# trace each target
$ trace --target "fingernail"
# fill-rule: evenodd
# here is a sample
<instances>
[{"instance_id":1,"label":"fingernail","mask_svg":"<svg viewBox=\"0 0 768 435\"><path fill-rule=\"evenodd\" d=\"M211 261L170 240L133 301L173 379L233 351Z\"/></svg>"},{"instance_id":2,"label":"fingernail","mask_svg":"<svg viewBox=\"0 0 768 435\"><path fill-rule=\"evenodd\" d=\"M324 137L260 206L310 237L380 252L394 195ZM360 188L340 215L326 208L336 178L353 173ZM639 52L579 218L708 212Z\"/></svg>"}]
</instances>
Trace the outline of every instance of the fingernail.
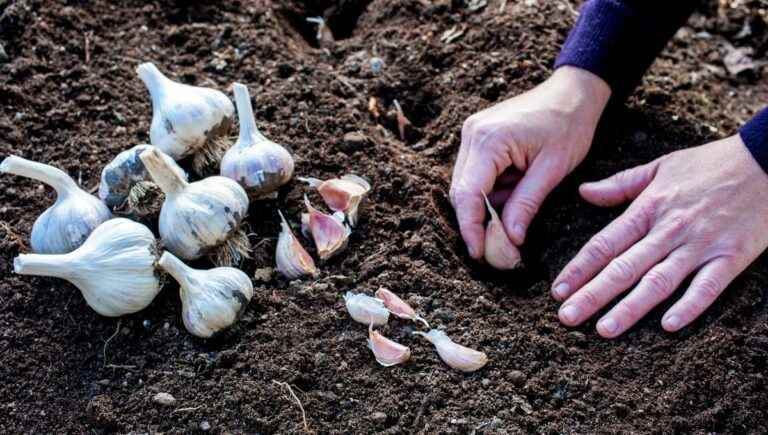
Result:
<instances>
[{"instance_id":1,"label":"fingernail","mask_svg":"<svg viewBox=\"0 0 768 435\"><path fill-rule=\"evenodd\" d=\"M525 229L523 225L518 223L513 226L513 236L520 240L523 240L525 236Z\"/></svg>"},{"instance_id":2,"label":"fingernail","mask_svg":"<svg viewBox=\"0 0 768 435\"><path fill-rule=\"evenodd\" d=\"M556 299L563 300L568 296L570 290L570 286L567 283L563 282L558 284L554 287L552 291Z\"/></svg>"},{"instance_id":3,"label":"fingernail","mask_svg":"<svg viewBox=\"0 0 768 435\"><path fill-rule=\"evenodd\" d=\"M600 321L599 328L603 330L607 335L612 335L618 331L619 325L617 321L612 318L608 317Z\"/></svg>"},{"instance_id":4,"label":"fingernail","mask_svg":"<svg viewBox=\"0 0 768 435\"><path fill-rule=\"evenodd\" d=\"M560 312L561 317L568 323L573 324L577 323L579 319L580 315L580 310L577 306L573 305L567 305L561 309Z\"/></svg>"},{"instance_id":5,"label":"fingernail","mask_svg":"<svg viewBox=\"0 0 768 435\"><path fill-rule=\"evenodd\" d=\"M663 320L664 321L664 325L666 329L674 331L678 330L681 326L681 321L679 317L675 315L673 315Z\"/></svg>"}]
</instances>

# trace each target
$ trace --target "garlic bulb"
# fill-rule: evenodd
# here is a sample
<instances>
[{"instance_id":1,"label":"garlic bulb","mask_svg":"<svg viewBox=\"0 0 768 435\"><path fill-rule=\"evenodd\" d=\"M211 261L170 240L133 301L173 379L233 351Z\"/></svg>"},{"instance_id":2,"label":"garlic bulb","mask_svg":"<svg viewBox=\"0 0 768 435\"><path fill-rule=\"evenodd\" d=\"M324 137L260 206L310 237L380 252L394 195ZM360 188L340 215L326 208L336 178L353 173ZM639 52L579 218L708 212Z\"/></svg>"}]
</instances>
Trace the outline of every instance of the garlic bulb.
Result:
<instances>
[{"instance_id":1,"label":"garlic bulb","mask_svg":"<svg viewBox=\"0 0 768 435\"><path fill-rule=\"evenodd\" d=\"M377 361L381 365L387 367L403 363L410 359L411 353L409 348L385 337L381 334L373 329L372 324L369 328L369 338L367 342Z\"/></svg>"},{"instance_id":2,"label":"garlic bulb","mask_svg":"<svg viewBox=\"0 0 768 435\"><path fill-rule=\"evenodd\" d=\"M31 233L31 247L34 252L44 254L61 254L70 252L82 245L86 239L95 228L112 217L110 211L102 201L78 187L74 180L61 170L51 166L14 156L9 156L0 163L0 172L8 173L34 179L49 185L57 192L56 202L38 217L33 225Z\"/></svg>"},{"instance_id":3,"label":"garlic bulb","mask_svg":"<svg viewBox=\"0 0 768 435\"><path fill-rule=\"evenodd\" d=\"M57 277L67 280L80 289L88 305L98 313L104 316L114 317L137 312L149 305L162 288L154 266L157 259L157 243L151 231L143 225L124 218L115 218L105 222L96 228L82 245L71 253L57 255L23 254L14 259L14 270L16 274Z\"/></svg>"},{"instance_id":4,"label":"garlic bulb","mask_svg":"<svg viewBox=\"0 0 768 435\"><path fill-rule=\"evenodd\" d=\"M347 310L354 321L368 325L384 325L388 322L390 311L384 305L382 300L368 296L364 294L357 294L348 291L344 296L345 303Z\"/></svg>"},{"instance_id":5,"label":"garlic bulb","mask_svg":"<svg viewBox=\"0 0 768 435\"><path fill-rule=\"evenodd\" d=\"M487 226L485 236L485 246L484 257L487 262L493 267L500 270L510 270L520 266L521 260L519 249L511 242L497 213L491 205L487 197L484 195L486 206L490 216L490 220Z\"/></svg>"},{"instance_id":6,"label":"garlic bulb","mask_svg":"<svg viewBox=\"0 0 768 435\"><path fill-rule=\"evenodd\" d=\"M153 63L143 63L137 67L136 71L148 90L152 100L153 116L150 129L151 143L176 160L193 155L193 165L196 172L200 173L202 169L211 163L219 160L223 151L223 144L216 140L229 134L233 120L234 106L225 93L209 88L197 87L174 82L161 73Z\"/></svg>"},{"instance_id":7,"label":"garlic bulb","mask_svg":"<svg viewBox=\"0 0 768 435\"><path fill-rule=\"evenodd\" d=\"M318 272L313 259L306 251L294 235L282 212L278 211L281 219L281 229L276 250L276 260L277 270L290 279L295 279L306 275L317 276Z\"/></svg>"},{"instance_id":8,"label":"garlic bulb","mask_svg":"<svg viewBox=\"0 0 768 435\"><path fill-rule=\"evenodd\" d=\"M122 211L143 216L159 211L164 197L158 186L150 181L150 177L139 156L143 151L156 147L146 144L141 144L120 153L103 169L98 193L100 198L113 210ZM160 152L167 165L182 178L188 180L187 175L168 154ZM160 195L151 195L159 191Z\"/></svg>"},{"instance_id":9,"label":"garlic bulb","mask_svg":"<svg viewBox=\"0 0 768 435\"><path fill-rule=\"evenodd\" d=\"M352 227L356 226L359 206L361 202L371 189L371 185L364 179L356 175L348 174L340 178L330 179L325 181L310 177L298 179L317 189L328 207L335 212L340 212L344 214Z\"/></svg>"},{"instance_id":10,"label":"garlic bulb","mask_svg":"<svg viewBox=\"0 0 768 435\"><path fill-rule=\"evenodd\" d=\"M305 194L304 201L308 211L307 215L302 217L303 232L305 231L312 235L319 256L321 260L326 260L339 253L346 248L348 240L351 230L349 226L344 224L339 218L325 214L313 207Z\"/></svg>"},{"instance_id":11,"label":"garlic bulb","mask_svg":"<svg viewBox=\"0 0 768 435\"><path fill-rule=\"evenodd\" d=\"M422 322L429 329L429 323L423 318L417 315L414 309L394 293L387 289L382 287L375 294L376 298L382 300L384 305L391 313L400 318Z\"/></svg>"},{"instance_id":12,"label":"garlic bulb","mask_svg":"<svg viewBox=\"0 0 768 435\"><path fill-rule=\"evenodd\" d=\"M488 359L486 354L455 343L446 335L444 331L433 329L427 333L419 332L412 332L414 334L423 336L434 345L440 357L446 364L455 369L465 372L473 372L480 369L487 363Z\"/></svg>"},{"instance_id":13,"label":"garlic bulb","mask_svg":"<svg viewBox=\"0 0 768 435\"><path fill-rule=\"evenodd\" d=\"M140 157L155 183L162 189L166 197L161 210L159 220L159 231L165 247L175 255L188 260L196 259L208 254L212 254L217 265L232 265L238 263L243 256L247 257L250 248L247 236L240 226L248 210L249 202L247 195L240 185L226 177L214 176L190 184L170 167L157 149L148 149L141 153Z\"/></svg>"},{"instance_id":14,"label":"garlic bulb","mask_svg":"<svg viewBox=\"0 0 768 435\"><path fill-rule=\"evenodd\" d=\"M180 293L182 304L182 316L185 327L192 334L199 337L207 338L229 327L236 322L245 310L253 295L253 287L252 283L246 274L239 270L231 267L219 267L208 270L199 270L191 268L169 252L164 252L157 265L176 279L180 286Z\"/></svg>"},{"instance_id":15,"label":"garlic bulb","mask_svg":"<svg viewBox=\"0 0 768 435\"><path fill-rule=\"evenodd\" d=\"M221 162L221 175L232 179L238 182L255 198L275 196L278 188L289 181L293 174L294 168L294 162L290 153L282 146L264 137L256 126L249 94L246 86L235 82L233 87L238 114L240 133L237 141L226 153Z\"/></svg>"}]
</instances>

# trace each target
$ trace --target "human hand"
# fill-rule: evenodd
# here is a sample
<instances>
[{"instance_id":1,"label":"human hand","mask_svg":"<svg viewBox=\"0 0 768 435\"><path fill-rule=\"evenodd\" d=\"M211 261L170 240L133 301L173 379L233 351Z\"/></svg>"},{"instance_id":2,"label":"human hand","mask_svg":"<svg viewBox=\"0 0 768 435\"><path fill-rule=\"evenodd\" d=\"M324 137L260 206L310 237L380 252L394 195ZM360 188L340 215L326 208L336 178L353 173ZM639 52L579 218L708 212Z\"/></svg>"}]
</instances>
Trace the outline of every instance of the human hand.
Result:
<instances>
[{"instance_id":1,"label":"human hand","mask_svg":"<svg viewBox=\"0 0 768 435\"><path fill-rule=\"evenodd\" d=\"M462 141L453 173L450 194L451 201L456 211L461 233L471 257L478 259L483 256L485 232L484 223L486 209L482 195L486 193L497 206L503 204L502 220L507 234L516 246L523 244L528 226L546 197L559 182L581 162L588 152L597 123L610 96L610 88L602 79L584 70L568 66L557 69L550 78L534 89L470 116L463 125ZM509 249L518 249L510 244Z\"/></svg>"},{"instance_id":2,"label":"human hand","mask_svg":"<svg viewBox=\"0 0 768 435\"><path fill-rule=\"evenodd\" d=\"M710 306L732 280L760 255L768 246L768 176L753 158L739 136L735 135L726 139L669 154L647 164L624 171L602 181L583 184L579 192L588 202L601 206L614 206L627 201L633 201L625 212L589 241L553 282L553 297L565 301L558 312L561 322L569 326L581 324L630 287L635 287L597 323L597 331L602 337L612 338L620 335L673 293L686 277L695 272L695 277L685 293L664 315L661 322L664 329L673 333L689 324Z\"/></svg>"}]
</instances>

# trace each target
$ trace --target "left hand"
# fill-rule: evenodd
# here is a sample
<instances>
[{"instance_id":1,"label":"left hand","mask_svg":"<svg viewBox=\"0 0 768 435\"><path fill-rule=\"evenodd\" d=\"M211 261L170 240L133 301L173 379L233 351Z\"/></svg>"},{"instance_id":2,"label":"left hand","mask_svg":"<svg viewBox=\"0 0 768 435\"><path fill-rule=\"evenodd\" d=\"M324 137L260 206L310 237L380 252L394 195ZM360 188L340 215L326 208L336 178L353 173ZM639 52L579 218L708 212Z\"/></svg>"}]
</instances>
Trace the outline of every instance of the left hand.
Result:
<instances>
[{"instance_id":1,"label":"left hand","mask_svg":"<svg viewBox=\"0 0 768 435\"><path fill-rule=\"evenodd\" d=\"M579 325L628 289L635 287L597 323L597 333L606 338L618 337L657 305L669 297L688 276L695 272L695 277L685 293L662 317L662 327L669 332L676 331L691 323L711 305L733 279L738 275L768 247L768 176L753 158L739 136L735 135L726 139L669 154L647 164L618 173L602 181L583 184L579 192L588 202L601 206L614 206L627 201L633 202L624 213L591 239L567 265L554 281L552 293L557 300L565 300L559 311L560 322L569 326Z\"/></svg>"}]
</instances>

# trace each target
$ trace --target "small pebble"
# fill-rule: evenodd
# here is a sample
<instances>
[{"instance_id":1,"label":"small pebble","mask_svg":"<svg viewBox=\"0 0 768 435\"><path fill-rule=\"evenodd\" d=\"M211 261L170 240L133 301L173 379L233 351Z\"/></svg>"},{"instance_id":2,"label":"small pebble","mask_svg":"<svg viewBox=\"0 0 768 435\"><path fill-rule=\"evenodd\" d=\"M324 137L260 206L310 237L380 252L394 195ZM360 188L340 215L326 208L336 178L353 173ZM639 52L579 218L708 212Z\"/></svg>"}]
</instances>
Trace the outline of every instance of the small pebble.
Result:
<instances>
[{"instance_id":1,"label":"small pebble","mask_svg":"<svg viewBox=\"0 0 768 435\"><path fill-rule=\"evenodd\" d=\"M369 61L370 67L373 74L379 74L382 70L385 64L383 60L384 59L382 59L378 57L372 57Z\"/></svg>"},{"instance_id":2,"label":"small pebble","mask_svg":"<svg viewBox=\"0 0 768 435\"><path fill-rule=\"evenodd\" d=\"M164 406L173 406L176 402L175 397L168 393L161 392L152 397L154 402Z\"/></svg>"},{"instance_id":3,"label":"small pebble","mask_svg":"<svg viewBox=\"0 0 768 435\"><path fill-rule=\"evenodd\" d=\"M433 316L438 319L448 322L455 320L455 315L450 311L444 308L438 308L433 312Z\"/></svg>"},{"instance_id":4,"label":"small pebble","mask_svg":"<svg viewBox=\"0 0 768 435\"><path fill-rule=\"evenodd\" d=\"M201 431L207 432L208 431L211 429L211 426L209 422L204 420L204 421L201 422L199 426Z\"/></svg>"},{"instance_id":5,"label":"small pebble","mask_svg":"<svg viewBox=\"0 0 768 435\"><path fill-rule=\"evenodd\" d=\"M382 412L378 411L380 412L374 412L371 416L371 420L377 423L383 423L387 420L387 416L386 413Z\"/></svg>"},{"instance_id":6,"label":"small pebble","mask_svg":"<svg viewBox=\"0 0 768 435\"><path fill-rule=\"evenodd\" d=\"M488 387L491 383L491 381L489 379L485 378L483 379L482 379L481 383L484 387Z\"/></svg>"},{"instance_id":7,"label":"small pebble","mask_svg":"<svg viewBox=\"0 0 768 435\"><path fill-rule=\"evenodd\" d=\"M145 329L150 329L151 327L151 321L147 319L143 321L142 324Z\"/></svg>"},{"instance_id":8,"label":"small pebble","mask_svg":"<svg viewBox=\"0 0 768 435\"><path fill-rule=\"evenodd\" d=\"M261 282L270 282L274 273L274 269L270 267L266 267L264 268L260 268L255 270L254 275L254 281Z\"/></svg>"},{"instance_id":9,"label":"small pebble","mask_svg":"<svg viewBox=\"0 0 768 435\"><path fill-rule=\"evenodd\" d=\"M517 370L513 370L509 372L509 377L511 382L517 386L521 386L526 382L526 378L525 374L521 371Z\"/></svg>"}]
</instances>

